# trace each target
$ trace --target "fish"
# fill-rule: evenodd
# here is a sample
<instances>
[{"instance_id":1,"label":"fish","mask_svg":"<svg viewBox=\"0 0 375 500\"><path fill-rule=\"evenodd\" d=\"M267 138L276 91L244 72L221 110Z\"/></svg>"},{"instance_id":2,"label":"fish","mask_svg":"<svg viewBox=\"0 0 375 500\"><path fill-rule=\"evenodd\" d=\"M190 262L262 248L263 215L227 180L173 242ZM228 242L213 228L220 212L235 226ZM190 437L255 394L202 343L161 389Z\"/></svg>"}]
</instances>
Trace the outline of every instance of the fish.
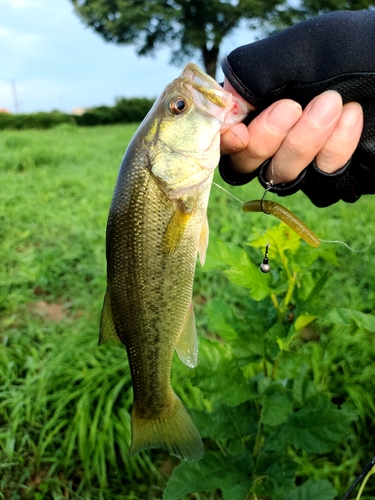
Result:
<instances>
[{"instance_id":1,"label":"fish","mask_svg":"<svg viewBox=\"0 0 375 500\"><path fill-rule=\"evenodd\" d=\"M215 168L218 164L220 152L220 134L233 124L242 121L249 111L246 105L234 97L193 63L188 63L179 77L167 85L137 130L126 151L120 167L107 222L106 238L107 284L100 324L99 345L111 339L119 338L126 348L132 379L134 399L131 415L131 456L142 450L161 447L183 460L199 460L203 455L202 441L190 415L171 387L170 377L174 350L187 366L196 367L198 358L198 345L192 300L193 282L198 252L201 263L204 263L208 239L207 206Z\"/></svg>"}]
</instances>

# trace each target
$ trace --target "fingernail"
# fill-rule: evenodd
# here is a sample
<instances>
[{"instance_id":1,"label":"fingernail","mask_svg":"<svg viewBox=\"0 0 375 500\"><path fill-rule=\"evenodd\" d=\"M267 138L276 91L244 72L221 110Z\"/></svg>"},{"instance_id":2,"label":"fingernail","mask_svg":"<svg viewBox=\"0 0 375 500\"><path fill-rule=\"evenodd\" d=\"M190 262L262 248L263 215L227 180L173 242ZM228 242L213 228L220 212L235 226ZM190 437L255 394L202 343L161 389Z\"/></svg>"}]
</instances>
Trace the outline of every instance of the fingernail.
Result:
<instances>
[{"instance_id":1,"label":"fingernail","mask_svg":"<svg viewBox=\"0 0 375 500\"><path fill-rule=\"evenodd\" d=\"M300 117L302 113L301 106L297 102L291 101L283 101L276 104L276 106L272 108L267 117L267 124L269 128L278 133L285 134L293 127Z\"/></svg>"},{"instance_id":2,"label":"fingernail","mask_svg":"<svg viewBox=\"0 0 375 500\"><path fill-rule=\"evenodd\" d=\"M327 91L317 97L308 105L307 110L307 115L312 122L316 125L321 126L325 126L329 124L334 118L336 118L341 109L342 105L341 96L337 92L333 91Z\"/></svg>"},{"instance_id":3,"label":"fingernail","mask_svg":"<svg viewBox=\"0 0 375 500\"><path fill-rule=\"evenodd\" d=\"M359 120L362 120L362 116L363 114L361 106L357 103L348 103L344 108L341 119L341 124L349 129L354 127L358 124Z\"/></svg>"}]
</instances>

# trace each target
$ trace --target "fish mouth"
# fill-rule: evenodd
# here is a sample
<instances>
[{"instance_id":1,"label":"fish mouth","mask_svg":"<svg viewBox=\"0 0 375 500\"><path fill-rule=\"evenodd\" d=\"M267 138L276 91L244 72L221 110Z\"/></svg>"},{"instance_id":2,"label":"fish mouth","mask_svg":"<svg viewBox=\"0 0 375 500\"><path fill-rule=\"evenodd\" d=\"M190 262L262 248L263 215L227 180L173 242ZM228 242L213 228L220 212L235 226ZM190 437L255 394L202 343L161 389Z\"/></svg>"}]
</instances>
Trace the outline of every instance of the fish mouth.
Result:
<instances>
[{"instance_id":1,"label":"fish mouth","mask_svg":"<svg viewBox=\"0 0 375 500\"><path fill-rule=\"evenodd\" d=\"M251 110L250 105L234 96L229 92L221 87L213 78L208 75L193 63L188 63L185 67L180 77L186 85L190 86L190 92L195 105L208 114L216 116L221 123L220 133L222 133L236 123L240 122L248 115Z\"/></svg>"}]
</instances>

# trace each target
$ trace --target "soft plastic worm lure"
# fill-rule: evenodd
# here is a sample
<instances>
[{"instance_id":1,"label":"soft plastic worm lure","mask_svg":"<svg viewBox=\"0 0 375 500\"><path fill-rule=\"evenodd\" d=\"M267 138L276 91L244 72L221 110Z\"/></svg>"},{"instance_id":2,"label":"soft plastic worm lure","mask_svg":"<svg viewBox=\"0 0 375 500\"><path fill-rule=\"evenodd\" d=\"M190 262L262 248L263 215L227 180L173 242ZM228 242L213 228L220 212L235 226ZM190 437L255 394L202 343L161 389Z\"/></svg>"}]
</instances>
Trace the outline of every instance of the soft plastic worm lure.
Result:
<instances>
[{"instance_id":1,"label":"soft plastic worm lure","mask_svg":"<svg viewBox=\"0 0 375 500\"><path fill-rule=\"evenodd\" d=\"M274 216L283 222L310 245L316 248L320 245L321 241L301 220L290 211L278 203L261 199L263 200L252 200L244 203L242 207L243 211L248 212L263 212Z\"/></svg>"}]
</instances>

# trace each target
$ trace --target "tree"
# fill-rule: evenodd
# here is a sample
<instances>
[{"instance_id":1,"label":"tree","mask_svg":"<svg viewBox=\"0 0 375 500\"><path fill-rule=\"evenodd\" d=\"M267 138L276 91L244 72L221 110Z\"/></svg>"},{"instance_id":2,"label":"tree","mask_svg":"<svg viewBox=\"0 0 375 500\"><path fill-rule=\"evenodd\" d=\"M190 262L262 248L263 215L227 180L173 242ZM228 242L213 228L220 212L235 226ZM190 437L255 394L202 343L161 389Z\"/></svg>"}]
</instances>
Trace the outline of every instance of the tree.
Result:
<instances>
[{"instance_id":1,"label":"tree","mask_svg":"<svg viewBox=\"0 0 375 500\"><path fill-rule=\"evenodd\" d=\"M374 0L301 0L297 1L291 0L286 0L286 2L272 11L269 11L266 16L268 26L264 29L269 33L273 33L311 17L334 11L345 10L361 10L374 8Z\"/></svg>"},{"instance_id":2,"label":"tree","mask_svg":"<svg viewBox=\"0 0 375 500\"><path fill-rule=\"evenodd\" d=\"M353 10L367 8L373 4L373 0L279 0L72 0L76 12L85 24L91 27L106 40L118 44L134 44L139 55L150 55L163 45L169 45L172 50L172 62L180 64L199 52L206 72L215 78L219 50L223 39L236 29L242 20L247 20L250 28L263 28L265 32L271 33L314 15L336 10Z\"/></svg>"},{"instance_id":3,"label":"tree","mask_svg":"<svg viewBox=\"0 0 375 500\"><path fill-rule=\"evenodd\" d=\"M172 49L172 62L181 64L181 60L192 57L194 53L199 52L206 71L210 75L215 78L219 50L223 39L237 27L242 19L247 19L251 21L251 27L258 27L267 16L274 12L277 5L282 4L285 0L71 0L74 5L76 12L86 25L91 27L106 40L118 44L135 44L139 55L146 55L151 54L162 45L169 45Z\"/></svg>"}]
</instances>

